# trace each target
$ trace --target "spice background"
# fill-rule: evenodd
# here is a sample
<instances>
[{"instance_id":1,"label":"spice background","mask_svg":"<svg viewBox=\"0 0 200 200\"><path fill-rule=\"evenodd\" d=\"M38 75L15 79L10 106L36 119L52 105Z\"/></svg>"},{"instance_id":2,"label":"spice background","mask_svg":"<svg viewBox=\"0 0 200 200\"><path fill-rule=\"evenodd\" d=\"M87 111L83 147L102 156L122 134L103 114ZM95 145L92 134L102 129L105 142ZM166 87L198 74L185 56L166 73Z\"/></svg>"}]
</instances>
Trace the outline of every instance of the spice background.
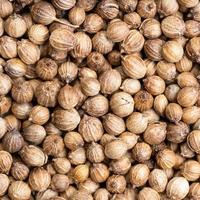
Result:
<instances>
[{"instance_id":1,"label":"spice background","mask_svg":"<svg viewBox=\"0 0 200 200\"><path fill-rule=\"evenodd\" d=\"M0 200L200 200L200 4L199 0L0 0Z\"/></svg>"}]
</instances>

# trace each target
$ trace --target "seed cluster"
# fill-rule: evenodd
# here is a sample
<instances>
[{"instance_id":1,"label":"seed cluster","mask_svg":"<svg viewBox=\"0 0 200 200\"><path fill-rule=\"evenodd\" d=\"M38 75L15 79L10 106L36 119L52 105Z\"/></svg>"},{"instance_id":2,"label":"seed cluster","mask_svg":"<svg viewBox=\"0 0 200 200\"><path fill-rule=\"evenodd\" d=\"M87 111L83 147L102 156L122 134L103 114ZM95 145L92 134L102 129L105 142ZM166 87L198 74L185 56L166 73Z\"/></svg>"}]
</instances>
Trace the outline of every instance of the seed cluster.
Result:
<instances>
[{"instance_id":1,"label":"seed cluster","mask_svg":"<svg viewBox=\"0 0 200 200\"><path fill-rule=\"evenodd\" d=\"M200 60L200 0L36 0L0 0L0 200L200 200Z\"/></svg>"}]
</instances>

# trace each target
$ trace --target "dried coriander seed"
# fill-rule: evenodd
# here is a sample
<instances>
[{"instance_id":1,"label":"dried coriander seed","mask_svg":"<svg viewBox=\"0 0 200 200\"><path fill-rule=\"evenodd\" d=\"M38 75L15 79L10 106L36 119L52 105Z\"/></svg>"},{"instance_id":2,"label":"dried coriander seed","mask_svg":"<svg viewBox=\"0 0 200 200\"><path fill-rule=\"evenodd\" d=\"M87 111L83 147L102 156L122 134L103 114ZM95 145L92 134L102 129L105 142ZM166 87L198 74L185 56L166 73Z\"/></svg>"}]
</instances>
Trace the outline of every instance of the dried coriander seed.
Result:
<instances>
[{"instance_id":1,"label":"dried coriander seed","mask_svg":"<svg viewBox=\"0 0 200 200\"><path fill-rule=\"evenodd\" d=\"M200 60L200 3L196 0L101 0L54 0L50 1L42 0L0 0L0 155L0 195L2 200L62 200L66 199L75 200L134 200L151 200L170 199L177 200L186 199L199 200L200 156L200 93L199 86L200 72L198 64Z\"/></svg>"}]
</instances>

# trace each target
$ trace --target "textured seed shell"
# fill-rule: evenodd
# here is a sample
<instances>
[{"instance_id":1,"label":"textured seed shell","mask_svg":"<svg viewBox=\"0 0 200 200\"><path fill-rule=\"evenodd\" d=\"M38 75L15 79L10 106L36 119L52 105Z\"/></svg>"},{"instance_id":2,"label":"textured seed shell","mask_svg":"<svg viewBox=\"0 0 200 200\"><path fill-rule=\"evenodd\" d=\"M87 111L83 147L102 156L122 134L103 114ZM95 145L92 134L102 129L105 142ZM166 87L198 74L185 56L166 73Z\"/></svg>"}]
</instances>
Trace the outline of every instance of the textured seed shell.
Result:
<instances>
[{"instance_id":1,"label":"textured seed shell","mask_svg":"<svg viewBox=\"0 0 200 200\"><path fill-rule=\"evenodd\" d=\"M29 30L28 33L29 39L34 43L39 45L44 44L45 41L48 40L49 36L49 31L47 27L41 24L34 24L36 25L32 25Z\"/></svg>"},{"instance_id":2,"label":"textured seed shell","mask_svg":"<svg viewBox=\"0 0 200 200\"><path fill-rule=\"evenodd\" d=\"M159 151L159 153L157 155L156 160L157 158L157 162L160 167L164 169L168 169L173 167L174 166L176 161L176 157L174 152L168 149L163 149L165 150Z\"/></svg>"},{"instance_id":3,"label":"textured seed shell","mask_svg":"<svg viewBox=\"0 0 200 200\"><path fill-rule=\"evenodd\" d=\"M40 1L36 3L31 7L31 15L34 21L36 21L36 22L44 25L48 25L52 23L55 20L56 16L56 12L53 6L49 3L45 1Z\"/></svg>"},{"instance_id":4,"label":"textured seed shell","mask_svg":"<svg viewBox=\"0 0 200 200\"><path fill-rule=\"evenodd\" d=\"M57 28L59 29L55 29L51 34L49 39L51 46L57 50L65 51L69 51L73 49L74 49L74 48L76 44L76 38L74 34L68 30L64 28Z\"/></svg>"},{"instance_id":5,"label":"textured seed shell","mask_svg":"<svg viewBox=\"0 0 200 200\"><path fill-rule=\"evenodd\" d=\"M2 57L6 59L13 58L17 56L17 43L15 39L11 37L7 36L2 36L0 39L0 53ZM0 23L1 25L1 21ZM0 29L1 31L1 27ZM0 34L1 36L1 32Z\"/></svg>"},{"instance_id":6,"label":"textured seed shell","mask_svg":"<svg viewBox=\"0 0 200 200\"><path fill-rule=\"evenodd\" d=\"M57 159L53 159L53 166L58 173L60 174L64 174L68 173L71 168L71 164L67 158L55 158Z\"/></svg>"},{"instance_id":7,"label":"textured seed shell","mask_svg":"<svg viewBox=\"0 0 200 200\"><path fill-rule=\"evenodd\" d=\"M125 125L123 118L120 117L114 114L110 113L109 113L104 116L103 117L103 125L105 130L111 135L119 135L123 132L124 132L126 128Z\"/></svg>"},{"instance_id":8,"label":"textured seed shell","mask_svg":"<svg viewBox=\"0 0 200 200\"><path fill-rule=\"evenodd\" d=\"M109 171L106 165L102 163L95 163L90 169L90 175L92 179L93 180L98 183L102 183L102 182L106 181L106 180L109 176Z\"/></svg>"},{"instance_id":9,"label":"textured seed shell","mask_svg":"<svg viewBox=\"0 0 200 200\"><path fill-rule=\"evenodd\" d=\"M169 80L169 81L174 79L176 76L177 75L176 68L175 64L166 62L167 61L161 61L157 63L156 67L156 71L159 76L163 79L165 80Z\"/></svg>"},{"instance_id":10,"label":"textured seed shell","mask_svg":"<svg viewBox=\"0 0 200 200\"><path fill-rule=\"evenodd\" d=\"M80 26L84 21L86 16L85 11L84 9L78 6L74 6L69 12L68 17L70 22L75 25Z\"/></svg>"},{"instance_id":11,"label":"textured seed shell","mask_svg":"<svg viewBox=\"0 0 200 200\"><path fill-rule=\"evenodd\" d=\"M27 40L23 39L16 44L18 44L17 51L19 56L23 62L29 65L32 64L36 63L39 60L40 56L40 50L38 46L31 42Z\"/></svg>"},{"instance_id":12,"label":"textured seed shell","mask_svg":"<svg viewBox=\"0 0 200 200\"><path fill-rule=\"evenodd\" d=\"M200 189L200 183L192 183L190 186L189 196L190 198L194 198L194 200L198 200L198 199L200 196L200 191L199 193Z\"/></svg>"},{"instance_id":13,"label":"textured seed shell","mask_svg":"<svg viewBox=\"0 0 200 200\"><path fill-rule=\"evenodd\" d=\"M58 67L56 63L53 59L47 58L43 58L38 61L36 66L35 71L39 78L41 78L43 80L51 80L56 76Z\"/></svg>"},{"instance_id":14,"label":"textured seed shell","mask_svg":"<svg viewBox=\"0 0 200 200\"><path fill-rule=\"evenodd\" d=\"M75 5L76 1L77 0L67 0L69 1L61 0L53 0L52 2L55 7L62 10L69 10L70 9Z\"/></svg>"},{"instance_id":15,"label":"textured seed shell","mask_svg":"<svg viewBox=\"0 0 200 200\"><path fill-rule=\"evenodd\" d=\"M0 187L1 185L0 192L0 196L6 195L4 194L6 193L10 183L10 181L7 175L3 174L0 174L0 180L1 184Z\"/></svg>"},{"instance_id":16,"label":"textured seed shell","mask_svg":"<svg viewBox=\"0 0 200 200\"><path fill-rule=\"evenodd\" d=\"M60 89L60 91L58 95L58 102L62 108L67 109L71 109L75 107L78 103L78 96L75 89L71 86L69 85L68 85L64 86L64 87Z\"/></svg>"},{"instance_id":17,"label":"textured seed shell","mask_svg":"<svg viewBox=\"0 0 200 200\"><path fill-rule=\"evenodd\" d=\"M137 13L143 18L153 18L155 16L156 12L156 3L152 0L142 0L138 2L137 9Z\"/></svg>"},{"instance_id":18,"label":"textured seed shell","mask_svg":"<svg viewBox=\"0 0 200 200\"><path fill-rule=\"evenodd\" d=\"M142 164L137 164L135 165L130 169L129 174L131 184L138 186L142 186L143 185L147 182L148 178L150 172L147 166L148 165Z\"/></svg>"},{"instance_id":19,"label":"textured seed shell","mask_svg":"<svg viewBox=\"0 0 200 200\"><path fill-rule=\"evenodd\" d=\"M92 39L92 44L94 49L99 52L103 54L106 54L112 51L114 44L110 39L108 39L105 31L99 31L101 32L96 33Z\"/></svg>"},{"instance_id":20,"label":"textured seed shell","mask_svg":"<svg viewBox=\"0 0 200 200\"><path fill-rule=\"evenodd\" d=\"M43 191L47 189L50 184L51 180L50 174L44 169L42 168L34 168L31 172L29 176L29 184L32 190L37 191Z\"/></svg>"},{"instance_id":21,"label":"textured seed shell","mask_svg":"<svg viewBox=\"0 0 200 200\"><path fill-rule=\"evenodd\" d=\"M105 115L108 111L109 107L109 103L107 98L105 96L98 94L100 95L97 95L93 97L88 98L84 103L82 107L86 112L87 113L92 116L97 117L99 117Z\"/></svg>"},{"instance_id":22,"label":"textured seed shell","mask_svg":"<svg viewBox=\"0 0 200 200\"><path fill-rule=\"evenodd\" d=\"M59 157L60 154L64 152L64 143L62 137L59 135L53 134L55 135L49 135L45 137L43 144L43 150L47 155L55 157Z\"/></svg>"},{"instance_id":23,"label":"textured seed shell","mask_svg":"<svg viewBox=\"0 0 200 200\"><path fill-rule=\"evenodd\" d=\"M5 66L5 70L9 76L14 78L23 77L26 73L28 68L26 64L21 61L21 60L17 58L13 58L7 61Z\"/></svg>"},{"instance_id":24,"label":"textured seed shell","mask_svg":"<svg viewBox=\"0 0 200 200\"><path fill-rule=\"evenodd\" d=\"M144 51L148 58L153 61L159 61L163 59L162 52L162 47L164 43L164 41L160 39L148 39L150 40L146 40L144 44Z\"/></svg>"},{"instance_id":25,"label":"textured seed shell","mask_svg":"<svg viewBox=\"0 0 200 200\"><path fill-rule=\"evenodd\" d=\"M160 200L160 196L158 192L155 190L149 187L145 187L139 192L138 196L138 200Z\"/></svg>"},{"instance_id":26,"label":"textured seed shell","mask_svg":"<svg viewBox=\"0 0 200 200\"><path fill-rule=\"evenodd\" d=\"M158 20L154 19L150 19L152 18L148 19L147 19L143 21L141 25L140 30L143 35L149 39L151 39L158 38L162 33L160 25L160 22Z\"/></svg>"},{"instance_id":27,"label":"textured seed shell","mask_svg":"<svg viewBox=\"0 0 200 200\"><path fill-rule=\"evenodd\" d=\"M101 122L98 118L89 116L90 115L84 115L80 122L78 129L80 134L81 134L86 142L90 142L94 141L95 142L101 139L101 138L103 134L103 127Z\"/></svg>"},{"instance_id":28,"label":"textured seed shell","mask_svg":"<svg viewBox=\"0 0 200 200\"><path fill-rule=\"evenodd\" d=\"M64 140L65 144L67 148L73 151L79 148L79 147L83 147L84 143L84 141L81 135L77 132L70 131L72 132L69 132L65 135Z\"/></svg>"},{"instance_id":29,"label":"textured seed shell","mask_svg":"<svg viewBox=\"0 0 200 200\"><path fill-rule=\"evenodd\" d=\"M171 103L167 105L165 112L167 118L172 122L176 123L180 121L182 117L183 113L183 111L181 107L182 106L178 106L180 105L175 103Z\"/></svg>"},{"instance_id":30,"label":"textured seed shell","mask_svg":"<svg viewBox=\"0 0 200 200\"><path fill-rule=\"evenodd\" d=\"M99 81L95 78L84 78L82 79L81 80L81 85L83 93L88 96L94 96L98 94L100 90L100 85Z\"/></svg>"},{"instance_id":31,"label":"textured seed shell","mask_svg":"<svg viewBox=\"0 0 200 200\"><path fill-rule=\"evenodd\" d=\"M127 55L123 57L122 62L122 68L126 75L127 75L131 78L136 79L140 79L144 77L146 73L146 67L143 61L140 57L132 55Z\"/></svg>"},{"instance_id":32,"label":"textured seed shell","mask_svg":"<svg viewBox=\"0 0 200 200\"><path fill-rule=\"evenodd\" d=\"M13 181L10 186L8 190L8 194L11 199L20 200L26 200L30 198L31 196L31 190L27 183L26 183L22 181Z\"/></svg>"},{"instance_id":33,"label":"textured seed shell","mask_svg":"<svg viewBox=\"0 0 200 200\"><path fill-rule=\"evenodd\" d=\"M91 33L96 33L100 31L104 26L104 22L102 18L97 14L95 13L90 13L92 14L88 14L85 19L84 24L83 23L84 28L86 31L87 32L93 34Z\"/></svg>"},{"instance_id":34,"label":"textured seed shell","mask_svg":"<svg viewBox=\"0 0 200 200\"><path fill-rule=\"evenodd\" d=\"M162 48L162 54L164 59L169 62L174 63L180 61L182 58L184 53L183 48L180 43L179 43L175 41L169 41L165 43Z\"/></svg>"},{"instance_id":35,"label":"textured seed shell","mask_svg":"<svg viewBox=\"0 0 200 200\"><path fill-rule=\"evenodd\" d=\"M22 16L18 14L12 14L14 15L10 15L6 20L4 24L4 27L7 34L11 37L18 38L24 35L27 29L25 20L24 20Z\"/></svg>"},{"instance_id":36,"label":"textured seed shell","mask_svg":"<svg viewBox=\"0 0 200 200\"><path fill-rule=\"evenodd\" d=\"M108 158L113 159L118 159L122 157L127 151L127 147L126 143L121 140L116 140L112 141L105 146L105 154Z\"/></svg>"},{"instance_id":37,"label":"textured seed shell","mask_svg":"<svg viewBox=\"0 0 200 200\"><path fill-rule=\"evenodd\" d=\"M142 50L144 44L144 40L145 41L143 36L139 31L135 30L131 30L128 35L123 41L122 45L121 45L124 51L128 54L139 52Z\"/></svg>"},{"instance_id":38,"label":"textured seed shell","mask_svg":"<svg viewBox=\"0 0 200 200\"><path fill-rule=\"evenodd\" d=\"M38 105L36 106L34 106L30 112L29 115L29 121L30 121L36 124L41 125L45 124L48 120L50 116L50 114L48 108Z\"/></svg>"},{"instance_id":39,"label":"textured seed shell","mask_svg":"<svg viewBox=\"0 0 200 200\"><path fill-rule=\"evenodd\" d=\"M168 179L166 174L164 170L159 169L155 169L152 171L151 172L149 176L149 183L152 188L158 192L163 192L165 189L168 182Z\"/></svg>"},{"instance_id":40,"label":"textured seed shell","mask_svg":"<svg viewBox=\"0 0 200 200\"><path fill-rule=\"evenodd\" d=\"M73 171L73 178L76 182L81 183L79 182L83 182L88 178L89 174L89 169L88 165L84 164L85 165L80 165L76 166L74 170Z\"/></svg>"},{"instance_id":41,"label":"textured seed shell","mask_svg":"<svg viewBox=\"0 0 200 200\"><path fill-rule=\"evenodd\" d=\"M186 46L186 51L188 56L191 60L195 62L200 63L200 46L199 48L200 41L200 37L195 37L191 39L190 39Z\"/></svg>"},{"instance_id":42,"label":"textured seed shell","mask_svg":"<svg viewBox=\"0 0 200 200\"><path fill-rule=\"evenodd\" d=\"M55 111L54 110L53 117L53 124L58 128L61 130L68 131L74 130L78 125L80 121L80 117L78 113L75 109L65 110L60 109Z\"/></svg>"},{"instance_id":43,"label":"textured seed shell","mask_svg":"<svg viewBox=\"0 0 200 200\"><path fill-rule=\"evenodd\" d=\"M172 14L176 13L179 8L178 2L175 0L159 0L157 3L158 13L159 13L161 17L166 16L172 15Z\"/></svg>"},{"instance_id":44,"label":"textured seed shell","mask_svg":"<svg viewBox=\"0 0 200 200\"><path fill-rule=\"evenodd\" d=\"M36 89L35 94L38 104L39 104L46 107L54 107L56 105L57 101L57 97L60 87L60 85L55 81L48 81L40 83Z\"/></svg>"},{"instance_id":45,"label":"textured seed shell","mask_svg":"<svg viewBox=\"0 0 200 200\"><path fill-rule=\"evenodd\" d=\"M10 15L13 11L13 6L11 2L6 0L3 0L0 5L0 14L1 12L0 17L4 18Z\"/></svg>"},{"instance_id":46,"label":"textured seed shell","mask_svg":"<svg viewBox=\"0 0 200 200\"><path fill-rule=\"evenodd\" d=\"M31 124L30 126L26 127L23 131L23 135L24 139L32 144L38 145L38 144L42 143L42 142L44 139L46 135L46 132L43 126L36 124Z\"/></svg>"},{"instance_id":47,"label":"textured seed shell","mask_svg":"<svg viewBox=\"0 0 200 200\"><path fill-rule=\"evenodd\" d=\"M174 199L184 199L187 194L188 194L189 190L189 184L187 180L185 178L181 177L175 177L173 178L169 181L167 186L166 191L168 197Z\"/></svg>"},{"instance_id":48,"label":"textured seed shell","mask_svg":"<svg viewBox=\"0 0 200 200\"><path fill-rule=\"evenodd\" d=\"M26 165L21 162L14 162L11 169L11 173L13 177L17 180L24 180L28 177L29 173L29 169Z\"/></svg>"},{"instance_id":49,"label":"textured seed shell","mask_svg":"<svg viewBox=\"0 0 200 200\"><path fill-rule=\"evenodd\" d=\"M5 95L10 91L12 86L12 82L9 76L3 73L1 73L0 76L0 93L1 95Z\"/></svg>"},{"instance_id":50,"label":"textured seed shell","mask_svg":"<svg viewBox=\"0 0 200 200\"><path fill-rule=\"evenodd\" d=\"M176 38L182 35L183 35L183 34L185 30L185 24L183 20L177 17L173 16L169 16L165 18L162 21L161 25L162 31L165 36L169 38Z\"/></svg>"},{"instance_id":51,"label":"textured seed shell","mask_svg":"<svg viewBox=\"0 0 200 200\"><path fill-rule=\"evenodd\" d=\"M105 19L113 19L117 16L119 12L119 8L118 3L114 0L102 0L102 1L98 3L97 7L97 11L100 16Z\"/></svg>"},{"instance_id":52,"label":"textured seed shell","mask_svg":"<svg viewBox=\"0 0 200 200\"><path fill-rule=\"evenodd\" d=\"M11 155L11 154L6 151L1 150L0 153L0 173L9 173L13 160L12 156Z\"/></svg>"},{"instance_id":53,"label":"textured seed shell","mask_svg":"<svg viewBox=\"0 0 200 200\"><path fill-rule=\"evenodd\" d=\"M127 129L131 132L136 134L140 134L144 132L147 127L148 123L148 119L141 113L137 112L134 112L127 118L126 123Z\"/></svg>"},{"instance_id":54,"label":"textured seed shell","mask_svg":"<svg viewBox=\"0 0 200 200\"><path fill-rule=\"evenodd\" d=\"M111 69L106 71L100 75L99 80L101 87L101 92L105 94L112 94L113 92L118 90L121 84L121 77L120 73L116 70L115 69ZM116 84L113 84L114 83Z\"/></svg>"},{"instance_id":55,"label":"textured seed shell","mask_svg":"<svg viewBox=\"0 0 200 200\"><path fill-rule=\"evenodd\" d=\"M190 8L195 7L198 3L200 1L196 0L190 0L192 1L184 0L178 0L178 3L182 6L187 7L185 8Z\"/></svg>"},{"instance_id":56,"label":"textured seed shell","mask_svg":"<svg viewBox=\"0 0 200 200\"><path fill-rule=\"evenodd\" d=\"M31 101L33 98L33 90L29 82L27 81L23 81L21 82L22 81L15 83L12 88L11 93L13 99L18 103L26 103L31 102Z\"/></svg>"},{"instance_id":57,"label":"textured seed shell","mask_svg":"<svg viewBox=\"0 0 200 200\"><path fill-rule=\"evenodd\" d=\"M60 65L58 69L58 73L61 79L62 80L67 83L69 83L74 80L77 76L78 72L78 68L76 64L72 62L68 62L70 61L66 62L65 62Z\"/></svg>"},{"instance_id":58,"label":"textured seed shell","mask_svg":"<svg viewBox=\"0 0 200 200\"><path fill-rule=\"evenodd\" d=\"M185 87L181 89L178 93L177 97L177 101L180 105L184 107L188 107L193 106L196 102L198 97L198 93L199 93L197 88L195 87Z\"/></svg>"},{"instance_id":59,"label":"textured seed shell","mask_svg":"<svg viewBox=\"0 0 200 200\"><path fill-rule=\"evenodd\" d=\"M135 108L140 111L142 111L140 112L146 111L152 108L153 106L153 97L150 93L145 90L140 90L139 92L135 94L134 98ZM151 86L151 84L148 85Z\"/></svg>"},{"instance_id":60,"label":"textured seed shell","mask_svg":"<svg viewBox=\"0 0 200 200\"><path fill-rule=\"evenodd\" d=\"M93 199L92 195L87 192L83 190L78 191L74 192L74 194L72 194L71 199L76 200L85 200L85 199L89 200L93 200Z\"/></svg>"},{"instance_id":61,"label":"textured seed shell","mask_svg":"<svg viewBox=\"0 0 200 200\"><path fill-rule=\"evenodd\" d=\"M111 21L108 25L107 32L107 36L111 41L116 42L120 42L124 40L127 36L129 34L129 30L128 25L124 22L118 19L115 19Z\"/></svg>"},{"instance_id":62,"label":"textured seed shell","mask_svg":"<svg viewBox=\"0 0 200 200\"><path fill-rule=\"evenodd\" d=\"M200 176L200 163L194 160L189 160L184 163L183 164L181 167L181 174L189 181L196 181Z\"/></svg>"},{"instance_id":63,"label":"textured seed shell","mask_svg":"<svg viewBox=\"0 0 200 200\"><path fill-rule=\"evenodd\" d=\"M161 95L156 96L154 100L154 109L159 115L163 116L166 108L168 104L168 101L165 95L161 94Z\"/></svg>"},{"instance_id":64,"label":"textured seed shell","mask_svg":"<svg viewBox=\"0 0 200 200\"><path fill-rule=\"evenodd\" d=\"M4 136L2 142L5 150L6 150L11 153L14 153L20 151L24 144L24 140L22 136L17 130L12 130L14 131L7 132Z\"/></svg>"},{"instance_id":65,"label":"textured seed shell","mask_svg":"<svg viewBox=\"0 0 200 200\"><path fill-rule=\"evenodd\" d=\"M195 130L193 131L188 135L187 139L187 143L190 149L198 154L200 153L200 140L199 135L200 137L200 132L199 130Z\"/></svg>"},{"instance_id":66,"label":"textured seed shell","mask_svg":"<svg viewBox=\"0 0 200 200\"><path fill-rule=\"evenodd\" d=\"M122 157L121 159L117 160L113 160L110 164L110 170L114 172L115 174L122 175L127 173L131 167L131 163L130 159L126 156Z\"/></svg>"},{"instance_id":67,"label":"textured seed shell","mask_svg":"<svg viewBox=\"0 0 200 200\"><path fill-rule=\"evenodd\" d=\"M76 32L74 35L76 42L76 44L72 52L73 57L77 58L82 59L86 57L91 53L92 49L92 42L90 38L86 33L80 32Z\"/></svg>"},{"instance_id":68,"label":"textured seed shell","mask_svg":"<svg viewBox=\"0 0 200 200\"><path fill-rule=\"evenodd\" d=\"M157 144L159 144L165 140L166 136L166 130L167 124L164 122L159 122L155 123L149 124L147 128L144 133L144 137L143 135L145 142L146 142L152 145Z\"/></svg>"},{"instance_id":69,"label":"textured seed shell","mask_svg":"<svg viewBox=\"0 0 200 200\"><path fill-rule=\"evenodd\" d=\"M123 193L124 189L125 191L126 185L126 181L124 177L125 176L117 175L113 175L111 176L107 179L106 186L107 190L112 193Z\"/></svg>"},{"instance_id":70,"label":"textured seed shell","mask_svg":"<svg viewBox=\"0 0 200 200\"><path fill-rule=\"evenodd\" d=\"M25 163L30 166L36 167L43 166L47 161L47 157L40 148L37 147L33 145L28 145L30 146L24 146L20 152L20 156Z\"/></svg>"}]
</instances>

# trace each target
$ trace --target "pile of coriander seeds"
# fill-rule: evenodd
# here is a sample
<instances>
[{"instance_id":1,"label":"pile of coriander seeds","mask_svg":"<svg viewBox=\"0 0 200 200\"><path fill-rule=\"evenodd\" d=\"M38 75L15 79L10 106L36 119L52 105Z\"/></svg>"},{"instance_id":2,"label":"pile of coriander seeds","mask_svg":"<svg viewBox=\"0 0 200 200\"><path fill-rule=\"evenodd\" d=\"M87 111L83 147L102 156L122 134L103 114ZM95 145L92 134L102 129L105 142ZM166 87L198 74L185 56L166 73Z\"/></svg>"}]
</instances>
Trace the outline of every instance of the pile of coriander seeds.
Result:
<instances>
[{"instance_id":1,"label":"pile of coriander seeds","mask_svg":"<svg viewBox=\"0 0 200 200\"><path fill-rule=\"evenodd\" d=\"M0 200L200 200L200 0L0 0Z\"/></svg>"}]
</instances>

